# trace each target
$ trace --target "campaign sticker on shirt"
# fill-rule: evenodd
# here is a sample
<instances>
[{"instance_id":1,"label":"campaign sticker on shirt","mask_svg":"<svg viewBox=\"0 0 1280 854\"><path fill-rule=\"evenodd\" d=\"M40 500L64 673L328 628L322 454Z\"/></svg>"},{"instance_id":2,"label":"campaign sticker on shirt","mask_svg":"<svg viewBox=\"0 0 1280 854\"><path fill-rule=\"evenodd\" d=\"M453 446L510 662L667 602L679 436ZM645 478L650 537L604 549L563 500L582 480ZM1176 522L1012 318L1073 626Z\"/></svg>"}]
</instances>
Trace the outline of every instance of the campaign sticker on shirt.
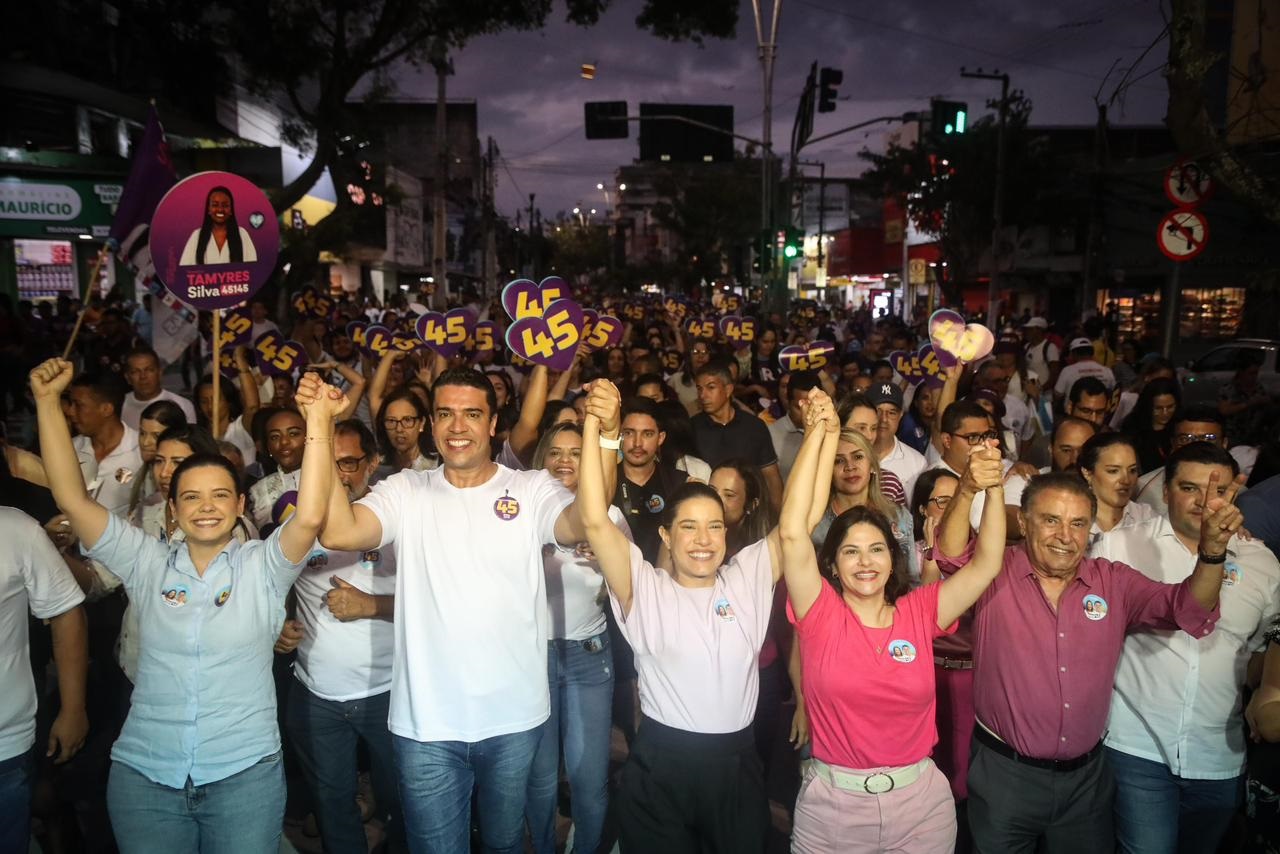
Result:
<instances>
[{"instance_id":1,"label":"campaign sticker on shirt","mask_svg":"<svg viewBox=\"0 0 1280 854\"><path fill-rule=\"evenodd\" d=\"M730 603L726 598L721 598L716 602L715 609L717 615L725 622L736 622L736 616Z\"/></svg>"},{"instance_id":2,"label":"campaign sticker on shirt","mask_svg":"<svg viewBox=\"0 0 1280 854\"><path fill-rule=\"evenodd\" d=\"M1095 621L1101 620L1107 616L1108 606L1106 600L1096 595L1091 594L1084 597L1083 604L1085 615L1088 619Z\"/></svg>"},{"instance_id":3,"label":"campaign sticker on shirt","mask_svg":"<svg viewBox=\"0 0 1280 854\"><path fill-rule=\"evenodd\" d=\"M504 496L496 500L494 504L494 512L501 519L505 521L509 521L514 519L518 516L520 509L519 501L508 494L504 493Z\"/></svg>"},{"instance_id":4,"label":"campaign sticker on shirt","mask_svg":"<svg viewBox=\"0 0 1280 854\"><path fill-rule=\"evenodd\" d=\"M114 476L116 481L121 484L128 484L133 480L134 472L130 469L126 467L122 467L117 469Z\"/></svg>"},{"instance_id":5,"label":"campaign sticker on shirt","mask_svg":"<svg viewBox=\"0 0 1280 854\"><path fill-rule=\"evenodd\" d=\"M651 514L657 514L662 512L665 508L665 501L662 495L653 494L646 500L646 507Z\"/></svg>"},{"instance_id":6,"label":"campaign sticker on shirt","mask_svg":"<svg viewBox=\"0 0 1280 854\"><path fill-rule=\"evenodd\" d=\"M366 551L361 554L361 564L364 569L369 570L375 569L380 559L380 551L376 549Z\"/></svg>"},{"instance_id":7,"label":"campaign sticker on shirt","mask_svg":"<svg viewBox=\"0 0 1280 854\"><path fill-rule=\"evenodd\" d=\"M171 607L181 607L187 605L188 589L180 585L162 591L161 596L165 604Z\"/></svg>"},{"instance_id":8,"label":"campaign sticker on shirt","mask_svg":"<svg viewBox=\"0 0 1280 854\"><path fill-rule=\"evenodd\" d=\"M228 585L219 590L215 597L214 601L215 607L221 607L227 603L231 593L231 585Z\"/></svg>"},{"instance_id":9,"label":"campaign sticker on shirt","mask_svg":"<svg viewBox=\"0 0 1280 854\"><path fill-rule=\"evenodd\" d=\"M317 549L308 556L306 563L307 569L315 569L325 567L329 563L328 553L322 549Z\"/></svg>"},{"instance_id":10,"label":"campaign sticker on shirt","mask_svg":"<svg viewBox=\"0 0 1280 854\"><path fill-rule=\"evenodd\" d=\"M1241 567L1233 561L1229 561L1224 564L1222 586L1234 586L1242 580L1243 576L1243 571Z\"/></svg>"},{"instance_id":11,"label":"campaign sticker on shirt","mask_svg":"<svg viewBox=\"0 0 1280 854\"><path fill-rule=\"evenodd\" d=\"M894 661L901 663L911 663L917 658L917 651L915 647L911 642L904 640L892 640L889 645L889 652Z\"/></svg>"}]
</instances>

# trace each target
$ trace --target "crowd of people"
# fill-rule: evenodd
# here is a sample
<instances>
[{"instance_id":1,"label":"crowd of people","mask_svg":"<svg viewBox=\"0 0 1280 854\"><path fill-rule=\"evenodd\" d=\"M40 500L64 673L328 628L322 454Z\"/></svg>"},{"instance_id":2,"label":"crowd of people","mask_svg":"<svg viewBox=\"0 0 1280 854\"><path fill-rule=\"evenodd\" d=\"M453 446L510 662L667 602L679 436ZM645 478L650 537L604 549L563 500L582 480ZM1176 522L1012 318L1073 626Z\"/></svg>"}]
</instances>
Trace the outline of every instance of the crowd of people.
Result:
<instances>
[{"instance_id":1,"label":"crowd of people","mask_svg":"<svg viewBox=\"0 0 1280 854\"><path fill-rule=\"evenodd\" d=\"M761 852L1154 852L1280 852L1280 447L1276 408L1249 361L1209 404L1187 403L1172 363L1110 338L1101 322L1056 326L1032 314L1001 319L991 354L919 377L889 359L928 342L927 326L804 301L775 314L754 305L580 292L581 303L627 318L620 345L593 352L580 346L569 371L555 372L476 345L449 359L425 349L368 352L349 334L351 320L397 329L414 320L413 305L337 298L322 313L251 303L252 337L281 327L307 351L301 370L264 373L250 346L229 353L215 384L207 337L169 367L155 353L148 305L91 304L70 360L59 355L75 323L54 323L71 308L23 305L0 313L7 435L0 475L0 639L0 852L277 852L287 816L325 852ZM749 342L685 321L730 312L757 319ZM503 325L500 303L465 294L458 304ZM783 347L824 343L803 370L780 357Z\"/></svg>"}]
</instances>

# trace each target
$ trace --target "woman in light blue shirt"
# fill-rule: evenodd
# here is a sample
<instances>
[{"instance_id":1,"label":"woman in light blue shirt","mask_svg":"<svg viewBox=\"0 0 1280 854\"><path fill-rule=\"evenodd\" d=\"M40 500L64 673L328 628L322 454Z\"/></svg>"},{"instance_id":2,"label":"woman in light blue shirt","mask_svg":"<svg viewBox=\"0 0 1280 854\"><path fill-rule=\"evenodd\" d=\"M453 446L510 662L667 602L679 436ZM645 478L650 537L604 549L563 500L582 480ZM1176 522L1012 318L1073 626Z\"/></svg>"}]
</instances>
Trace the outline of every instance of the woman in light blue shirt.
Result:
<instances>
[{"instance_id":1,"label":"woman in light blue shirt","mask_svg":"<svg viewBox=\"0 0 1280 854\"><path fill-rule=\"evenodd\" d=\"M121 578L138 616L140 652L130 714L114 747L107 795L109 812L119 848L123 853L162 851L274 854L278 849L286 797L271 669L274 643L284 618L284 600L324 522L333 464L332 421L346 399L310 373L305 379L307 431L296 512L266 540L240 543L232 534L244 507L244 494L233 467L221 456L197 454L186 459L172 475L168 500L184 539L163 544L109 512L86 494L59 397L73 377L72 365L52 358L31 371L31 385L37 404L40 441L52 491L87 553Z\"/></svg>"}]
</instances>

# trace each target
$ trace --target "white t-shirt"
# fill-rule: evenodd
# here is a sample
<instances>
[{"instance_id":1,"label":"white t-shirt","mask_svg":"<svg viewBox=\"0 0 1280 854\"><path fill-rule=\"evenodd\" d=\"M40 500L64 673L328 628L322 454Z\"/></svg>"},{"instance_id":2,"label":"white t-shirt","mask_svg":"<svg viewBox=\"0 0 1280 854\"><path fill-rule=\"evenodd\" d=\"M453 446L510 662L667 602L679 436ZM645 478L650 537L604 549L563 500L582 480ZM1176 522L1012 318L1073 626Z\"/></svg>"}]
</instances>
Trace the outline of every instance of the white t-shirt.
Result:
<instances>
[{"instance_id":1,"label":"white t-shirt","mask_svg":"<svg viewBox=\"0 0 1280 854\"><path fill-rule=\"evenodd\" d=\"M910 502L915 483L920 474L928 468L924 455L902 442L895 436L893 446L888 454L879 460L880 467L893 473L901 481L906 497L906 502Z\"/></svg>"},{"instance_id":2,"label":"white t-shirt","mask_svg":"<svg viewBox=\"0 0 1280 854\"><path fill-rule=\"evenodd\" d=\"M66 612L83 602L84 595L65 563L39 524L33 519L15 508L0 506L0 540L7 544L0 551L0 692L5 699L0 705L0 761L21 755L35 743L37 698L31 670L28 629L28 611L39 619L50 619Z\"/></svg>"},{"instance_id":3,"label":"white t-shirt","mask_svg":"<svg viewBox=\"0 0 1280 854\"><path fill-rule=\"evenodd\" d=\"M240 451L246 466L252 465L256 460L256 446L248 431L244 426L242 417L237 417L230 423L221 440L234 444Z\"/></svg>"},{"instance_id":4,"label":"white t-shirt","mask_svg":"<svg viewBox=\"0 0 1280 854\"><path fill-rule=\"evenodd\" d=\"M253 485L249 491L248 511L251 519L255 526L260 530L273 521L272 514L276 501L288 491L297 491L300 477L300 468L288 473L279 470L264 477Z\"/></svg>"},{"instance_id":5,"label":"white t-shirt","mask_svg":"<svg viewBox=\"0 0 1280 854\"><path fill-rule=\"evenodd\" d=\"M161 400L168 400L177 405L183 412L189 425L197 422L194 407L188 399L166 389L162 389L157 396L146 401L139 401L134 393L130 392L126 395L121 414L122 423L138 431L141 414L149 405Z\"/></svg>"},{"instance_id":6,"label":"white t-shirt","mask_svg":"<svg viewBox=\"0 0 1280 854\"><path fill-rule=\"evenodd\" d=\"M678 585L671 574L646 562L638 546L631 545L632 605L626 616L610 591L610 602L621 632L634 650L642 712L664 725L690 732L713 733L738 732L752 724L759 694L758 658L770 617L773 594L772 566L767 539L744 548L717 572L714 587L689 588Z\"/></svg>"},{"instance_id":7,"label":"white t-shirt","mask_svg":"<svg viewBox=\"0 0 1280 854\"><path fill-rule=\"evenodd\" d=\"M363 552L329 551L316 542L294 587L297 600L297 619L303 624L303 637L298 647L294 674L311 693L328 700L341 702L373 696L391 690L394 649L394 628L391 622L378 618L358 619L346 622L338 620L325 604L326 594L334 587L330 579L335 576L372 595L392 595L395 591L395 548L391 547Z\"/></svg>"},{"instance_id":8,"label":"white t-shirt","mask_svg":"<svg viewBox=\"0 0 1280 854\"><path fill-rule=\"evenodd\" d=\"M543 547L543 563L545 575L550 637L554 639L586 640L606 630L606 617L604 609L603 576L597 561L580 554L582 545L571 547L549 544ZM634 540L631 531L620 508L610 505L609 516L630 542Z\"/></svg>"},{"instance_id":9,"label":"white t-shirt","mask_svg":"<svg viewBox=\"0 0 1280 854\"><path fill-rule=\"evenodd\" d=\"M101 460L97 460L90 437L82 435L74 437L73 444L87 490L96 501L111 512L123 518L127 515L133 487L133 478L142 476L143 465L138 444L138 431L124 423L122 437L117 446Z\"/></svg>"},{"instance_id":10,"label":"white t-shirt","mask_svg":"<svg viewBox=\"0 0 1280 854\"><path fill-rule=\"evenodd\" d=\"M461 490L447 481L444 468L425 472L402 471L380 482L359 502L377 515L383 531L379 549L395 544L397 555L394 662L389 727L394 734L420 741L454 740L471 743L499 735L523 732L542 724L550 715L546 660L547 620L542 545L555 541L555 523L574 496L545 470L518 472L500 466L486 483Z\"/></svg>"},{"instance_id":11,"label":"white t-shirt","mask_svg":"<svg viewBox=\"0 0 1280 854\"><path fill-rule=\"evenodd\" d=\"M1074 383L1082 377L1095 377L1101 381L1110 392L1116 385L1114 375L1111 369L1090 359L1074 363L1063 368L1054 389L1054 394L1067 398Z\"/></svg>"},{"instance_id":12,"label":"white t-shirt","mask_svg":"<svg viewBox=\"0 0 1280 854\"><path fill-rule=\"evenodd\" d=\"M1038 344L1027 346L1025 351L1026 357L1026 366L1029 370L1035 372L1046 384L1051 375L1050 364L1061 360L1059 347L1047 339Z\"/></svg>"}]
</instances>

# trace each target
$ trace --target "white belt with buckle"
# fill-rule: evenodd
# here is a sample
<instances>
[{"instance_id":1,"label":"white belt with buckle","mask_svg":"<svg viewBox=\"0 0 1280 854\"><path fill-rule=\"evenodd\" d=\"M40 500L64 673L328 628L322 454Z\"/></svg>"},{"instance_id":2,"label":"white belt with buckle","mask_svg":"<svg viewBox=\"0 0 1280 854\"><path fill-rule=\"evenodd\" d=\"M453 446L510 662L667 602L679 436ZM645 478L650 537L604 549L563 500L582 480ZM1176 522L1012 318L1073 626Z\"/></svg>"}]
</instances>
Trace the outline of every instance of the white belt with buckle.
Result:
<instances>
[{"instance_id":1,"label":"white belt with buckle","mask_svg":"<svg viewBox=\"0 0 1280 854\"><path fill-rule=\"evenodd\" d=\"M815 773L837 789L878 795L908 786L917 781L931 761L928 757L913 765L888 769L868 775L857 774L815 759L812 764Z\"/></svg>"}]
</instances>

